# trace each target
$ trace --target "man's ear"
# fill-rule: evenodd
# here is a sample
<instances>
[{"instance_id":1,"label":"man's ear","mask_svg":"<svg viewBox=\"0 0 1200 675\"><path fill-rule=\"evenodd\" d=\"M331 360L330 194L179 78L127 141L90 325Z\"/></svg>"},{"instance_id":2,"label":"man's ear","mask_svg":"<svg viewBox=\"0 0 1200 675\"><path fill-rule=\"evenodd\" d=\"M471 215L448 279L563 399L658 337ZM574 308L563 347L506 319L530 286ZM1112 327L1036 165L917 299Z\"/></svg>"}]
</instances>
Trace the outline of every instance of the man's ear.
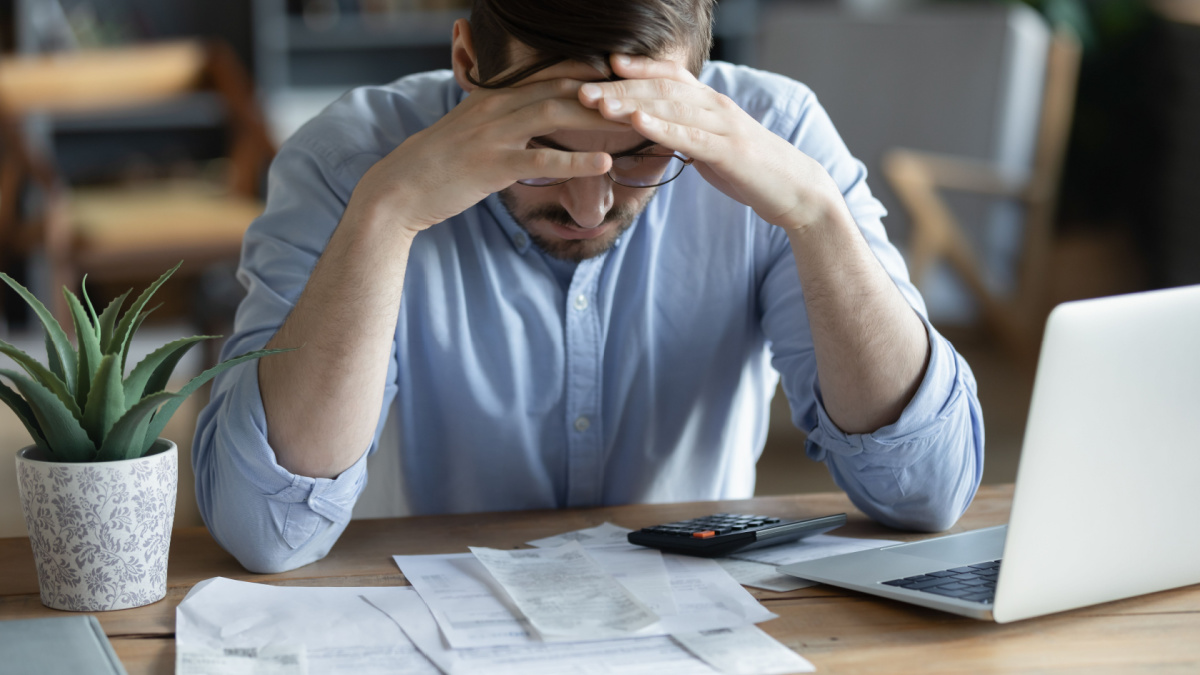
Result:
<instances>
[{"instance_id":1,"label":"man's ear","mask_svg":"<svg viewBox=\"0 0 1200 675\"><path fill-rule=\"evenodd\" d=\"M456 20L453 26L452 41L452 66L455 79L459 86L468 94L478 87L469 80L468 74L478 82L479 76L478 65L468 19L461 18Z\"/></svg>"}]
</instances>

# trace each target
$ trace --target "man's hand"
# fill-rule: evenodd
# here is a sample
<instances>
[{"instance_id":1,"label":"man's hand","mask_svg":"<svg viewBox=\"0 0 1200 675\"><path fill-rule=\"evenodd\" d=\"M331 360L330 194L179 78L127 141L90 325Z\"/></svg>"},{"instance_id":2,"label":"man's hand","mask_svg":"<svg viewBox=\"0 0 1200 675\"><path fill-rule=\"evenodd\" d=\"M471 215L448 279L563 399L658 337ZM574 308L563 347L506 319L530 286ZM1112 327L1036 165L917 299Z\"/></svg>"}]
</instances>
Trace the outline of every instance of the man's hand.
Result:
<instances>
[{"instance_id":1,"label":"man's hand","mask_svg":"<svg viewBox=\"0 0 1200 675\"><path fill-rule=\"evenodd\" d=\"M579 88L579 101L585 106L595 109L610 120L628 123L644 137L696 160L695 165L707 181L732 198L748 206L766 221L793 231L826 220L829 211L843 202L839 190L822 166L764 127L727 97L702 84L680 63L639 56L614 55L611 60L614 72L626 80L588 83Z\"/></svg>"},{"instance_id":2,"label":"man's hand","mask_svg":"<svg viewBox=\"0 0 1200 675\"><path fill-rule=\"evenodd\" d=\"M540 176L568 178L601 175L610 169L611 157L604 152L567 152L546 148L528 148L529 139L562 130L617 131L628 130L628 124L609 120L579 103L580 80L554 76L554 69L546 69L539 80L522 86L497 90L477 88L453 110L430 127L411 136L368 171L355 190L346 210L388 218L410 235L459 214L494 192L507 188L519 179Z\"/></svg>"},{"instance_id":3,"label":"man's hand","mask_svg":"<svg viewBox=\"0 0 1200 675\"><path fill-rule=\"evenodd\" d=\"M610 61L622 81L589 83L580 87L580 102L614 121L625 121L646 138L691 157L704 178L727 195L753 209L764 220L787 230L804 291L825 407L832 420L845 432L868 433L897 420L919 386L931 348L924 327L867 245L835 182L821 165L763 126L727 97L702 84L678 62L615 54Z\"/></svg>"}]
</instances>

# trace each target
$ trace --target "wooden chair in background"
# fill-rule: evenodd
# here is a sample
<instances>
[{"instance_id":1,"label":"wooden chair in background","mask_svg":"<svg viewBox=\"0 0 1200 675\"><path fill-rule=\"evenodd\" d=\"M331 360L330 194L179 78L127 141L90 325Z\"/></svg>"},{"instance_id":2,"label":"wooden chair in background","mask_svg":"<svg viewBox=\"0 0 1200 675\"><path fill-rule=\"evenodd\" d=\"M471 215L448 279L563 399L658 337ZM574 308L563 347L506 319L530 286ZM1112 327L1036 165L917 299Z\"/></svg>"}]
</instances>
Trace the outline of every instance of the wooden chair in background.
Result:
<instances>
[{"instance_id":1,"label":"wooden chair in background","mask_svg":"<svg viewBox=\"0 0 1200 675\"><path fill-rule=\"evenodd\" d=\"M1045 81L1033 166L1020 176L983 161L897 148L885 154L882 164L885 176L911 218L911 232L907 260L912 280L919 288L933 263L944 258L963 281L980 307L983 319L1013 355L1024 361L1035 357L1049 307L1047 292L1059 185L1071 125L1081 53L1076 37L1061 31L1054 36L1047 53ZM999 295L986 282L982 267L962 227L938 190L958 191L1017 201L1023 207L1024 218L1015 290L1010 295Z\"/></svg>"},{"instance_id":2,"label":"wooden chair in background","mask_svg":"<svg viewBox=\"0 0 1200 675\"><path fill-rule=\"evenodd\" d=\"M84 273L90 282L144 285L180 260L185 262L178 275L195 275L218 261L237 261L245 228L262 212L261 188L263 174L275 152L256 102L252 84L232 51L224 44L187 41L96 51L83 51L33 57L5 57L0 63L0 269L40 252L48 268L50 297L44 299L61 322L70 316L59 289L64 285L77 290ZM217 97L227 132L226 175L223 184L199 179L161 179L74 189L67 185L53 158L23 133L23 122L30 115L109 114L205 95Z\"/></svg>"}]
</instances>

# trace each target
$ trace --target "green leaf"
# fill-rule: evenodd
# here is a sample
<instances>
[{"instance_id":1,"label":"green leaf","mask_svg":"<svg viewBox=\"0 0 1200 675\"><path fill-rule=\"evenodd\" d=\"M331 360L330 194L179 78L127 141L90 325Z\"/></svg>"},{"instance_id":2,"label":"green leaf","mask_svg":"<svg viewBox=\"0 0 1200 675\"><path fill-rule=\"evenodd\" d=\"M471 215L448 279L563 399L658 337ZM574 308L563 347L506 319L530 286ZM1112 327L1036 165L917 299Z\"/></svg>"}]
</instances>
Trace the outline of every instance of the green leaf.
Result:
<instances>
[{"instance_id":1,"label":"green leaf","mask_svg":"<svg viewBox=\"0 0 1200 675\"><path fill-rule=\"evenodd\" d=\"M87 275L85 274L81 282L81 288L83 299L88 311L88 315L91 320L94 332L99 339L100 335L100 323L97 314L88 294L86 287Z\"/></svg>"},{"instance_id":2,"label":"green leaf","mask_svg":"<svg viewBox=\"0 0 1200 675\"><path fill-rule=\"evenodd\" d=\"M73 393L76 388L75 378L77 371L75 352L65 332L44 305L23 286L4 273L0 271L0 280L4 281L19 294L34 311L43 324L49 344L53 344L53 351L48 348L49 358L58 362L56 368L63 374L59 377L66 385L69 391Z\"/></svg>"},{"instance_id":3,"label":"green leaf","mask_svg":"<svg viewBox=\"0 0 1200 675\"><path fill-rule=\"evenodd\" d=\"M72 412L77 420L82 418L80 410L66 384L57 376L35 359L14 346L0 339L0 352L8 356L19 364L28 374L62 401L68 410Z\"/></svg>"},{"instance_id":4,"label":"green leaf","mask_svg":"<svg viewBox=\"0 0 1200 675\"><path fill-rule=\"evenodd\" d=\"M121 308L132 289L130 289L111 301L98 317L99 326L98 331L102 353L109 353L112 340L115 328Z\"/></svg>"},{"instance_id":5,"label":"green leaf","mask_svg":"<svg viewBox=\"0 0 1200 675\"><path fill-rule=\"evenodd\" d=\"M141 399L120 417L106 436L97 456L97 461L112 461L137 458L143 456L150 446L143 446L140 440L145 437L151 417L160 404L181 396L177 393L160 392Z\"/></svg>"},{"instance_id":6,"label":"green leaf","mask_svg":"<svg viewBox=\"0 0 1200 675\"><path fill-rule=\"evenodd\" d=\"M140 324L139 318L143 309L153 295L182 264L182 261L162 275L143 291L123 315L118 323L113 335L112 340L107 346L106 353L113 353L121 355L119 361L123 372L130 341L135 330L135 323Z\"/></svg>"},{"instance_id":7,"label":"green leaf","mask_svg":"<svg viewBox=\"0 0 1200 675\"><path fill-rule=\"evenodd\" d=\"M67 462L79 462L90 461L96 453L96 447L79 421L60 398L43 385L16 371L0 369L0 374L6 377L13 382L30 407L47 444L51 452L57 460Z\"/></svg>"},{"instance_id":8,"label":"green leaf","mask_svg":"<svg viewBox=\"0 0 1200 675\"><path fill-rule=\"evenodd\" d=\"M124 391L116 355L109 354L102 357L83 414L83 426L97 447L101 447L108 433L118 419L126 412Z\"/></svg>"},{"instance_id":9,"label":"green leaf","mask_svg":"<svg viewBox=\"0 0 1200 675\"><path fill-rule=\"evenodd\" d=\"M58 355L56 347L51 338L49 333L45 333L45 350L47 354L47 358L46 363L49 370L56 376L65 383L66 377L63 368L62 360Z\"/></svg>"},{"instance_id":10,"label":"green leaf","mask_svg":"<svg viewBox=\"0 0 1200 675\"><path fill-rule=\"evenodd\" d=\"M0 400L9 406L24 425L37 446L45 452L50 452L50 448L45 440L33 411L29 404L14 391L4 383L0 381Z\"/></svg>"},{"instance_id":11,"label":"green leaf","mask_svg":"<svg viewBox=\"0 0 1200 675\"><path fill-rule=\"evenodd\" d=\"M154 416L142 444L141 453L144 454L159 436L169 420L184 400L209 380L225 370L241 363L272 354L287 352L294 349L264 349L251 352L227 360L203 372L195 377L177 393L178 397L164 405Z\"/></svg>"},{"instance_id":12,"label":"green leaf","mask_svg":"<svg viewBox=\"0 0 1200 675\"><path fill-rule=\"evenodd\" d=\"M125 380L124 391L126 401L138 400L149 394L165 390L170 377L181 358L198 342L213 338L213 336L194 336L177 340L164 345L153 352L136 365Z\"/></svg>"},{"instance_id":13,"label":"green leaf","mask_svg":"<svg viewBox=\"0 0 1200 675\"><path fill-rule=\"evenodd\" d=\"M79 347L78 356L78 364L77 387L75 394L75 400L82 409L87 402L92 380L100 363L102 354L98 337L95 331L95 326L89 319L79 299L65 287L62 292L71 310L76 332L76 341Z\"/></svg>"}]
</instances>

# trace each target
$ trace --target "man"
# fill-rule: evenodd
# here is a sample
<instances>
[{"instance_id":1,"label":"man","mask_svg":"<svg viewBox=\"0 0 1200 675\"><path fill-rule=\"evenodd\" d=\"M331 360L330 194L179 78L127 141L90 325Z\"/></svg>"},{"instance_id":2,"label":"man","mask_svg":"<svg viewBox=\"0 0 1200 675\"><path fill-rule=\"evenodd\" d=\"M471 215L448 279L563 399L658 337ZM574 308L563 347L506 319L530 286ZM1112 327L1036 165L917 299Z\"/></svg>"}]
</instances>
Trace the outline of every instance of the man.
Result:
<instances>
[{"instance_id":1,"label":"man","mask_svg":"<svg viewBox=\"0 0 1200 675\"><path fill-rule=\"evenodd\" d=\"M712 0L529 1L477 0L470 19L454 24L452 69L350 92L287 142L271 169L267 210L247 234L240 275L248 289L227 354L266 346L298 348L220 377L200 421L194 451L200 508L214 536L252 572L290 569L324 557L347 523L387 412L399 416L401 452L408 497L416 513L587 506L618 503L750 497L767 426L768 402L781 375L796 425L808 433L808 456L824 463L862 511L890 526L934 530L950 526L971 501L982 471L983 428L971 370L924 318L924 306L879 221L884 211L868 192L863 166L851 157L809 90L783 77L705 60L711 44Z\"/></svg>"}]
</instances>

